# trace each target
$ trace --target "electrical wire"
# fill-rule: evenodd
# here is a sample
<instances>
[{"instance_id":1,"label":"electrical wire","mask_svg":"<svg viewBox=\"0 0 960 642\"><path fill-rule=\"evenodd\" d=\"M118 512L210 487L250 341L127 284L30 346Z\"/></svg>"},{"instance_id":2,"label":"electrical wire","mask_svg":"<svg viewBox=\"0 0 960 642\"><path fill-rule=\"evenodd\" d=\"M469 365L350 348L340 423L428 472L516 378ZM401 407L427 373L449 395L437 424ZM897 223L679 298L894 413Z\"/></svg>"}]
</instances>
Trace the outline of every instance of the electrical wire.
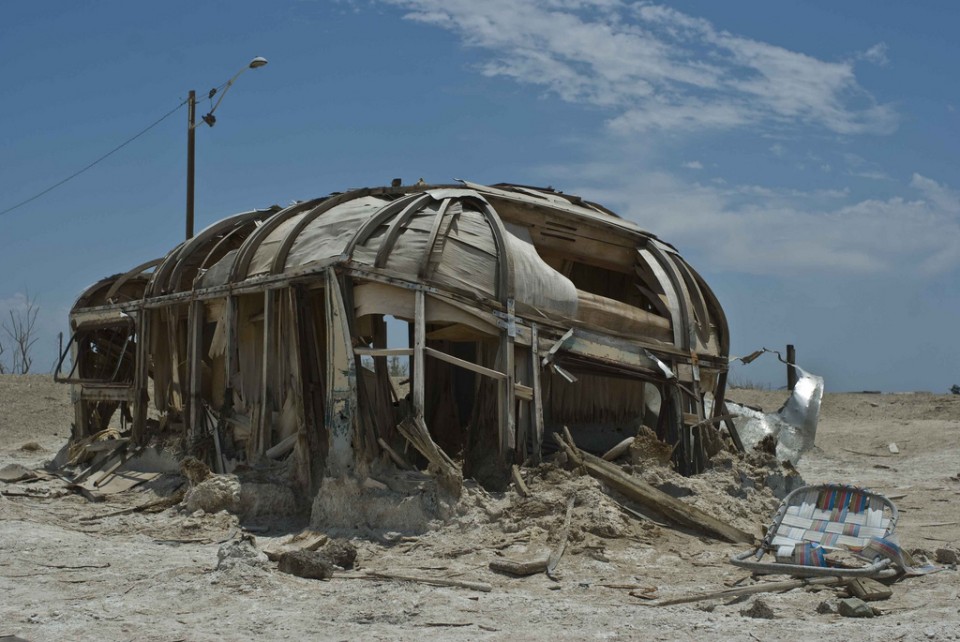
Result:
<instances>
[{"instance_id":1,"label":"electrical wire","mask_svg":"<svg viewBox=\"0 0 960 642\"><path fill-rule=\"evenodd\" d=\"M189 99L184 99L181 103L135 135L79 170L70 175L62 180L25 200L1 211L0 210L0 217L19 208L41 197L87 171L141 136L173 114L189 102Z\"/></svg>"}]
</instances>

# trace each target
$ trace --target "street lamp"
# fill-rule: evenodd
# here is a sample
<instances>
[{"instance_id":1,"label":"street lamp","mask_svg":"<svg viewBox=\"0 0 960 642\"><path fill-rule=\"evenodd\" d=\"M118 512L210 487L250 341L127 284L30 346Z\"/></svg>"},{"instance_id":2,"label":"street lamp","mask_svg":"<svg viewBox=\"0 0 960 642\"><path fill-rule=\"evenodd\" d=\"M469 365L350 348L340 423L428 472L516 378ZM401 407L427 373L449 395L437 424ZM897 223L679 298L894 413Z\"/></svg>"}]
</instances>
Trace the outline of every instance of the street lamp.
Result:
<instances>
[{"instance_id":1,"label":"street lamp","mask_svg":"<svg viewBox=\"0 0 960 642\"><path fill-rule=\"evenodd\" d=\"M196 113L196 91L190 89L188 99L188 138L187 161L186 226L186 240L192 238L194 234L194 196L195 174L195 130L198 124L195 119ZM262 57L254 57L249 64L238 71L225 85L218 99L209 112L202 117L202 121L211 127L217 122L214 113L222 101L226 93L239 76L248 69L255 69L266 65L268 61ZM217 88L209 90L208 99L212 99L218 92Z\"/></svg>"}]
</instances>

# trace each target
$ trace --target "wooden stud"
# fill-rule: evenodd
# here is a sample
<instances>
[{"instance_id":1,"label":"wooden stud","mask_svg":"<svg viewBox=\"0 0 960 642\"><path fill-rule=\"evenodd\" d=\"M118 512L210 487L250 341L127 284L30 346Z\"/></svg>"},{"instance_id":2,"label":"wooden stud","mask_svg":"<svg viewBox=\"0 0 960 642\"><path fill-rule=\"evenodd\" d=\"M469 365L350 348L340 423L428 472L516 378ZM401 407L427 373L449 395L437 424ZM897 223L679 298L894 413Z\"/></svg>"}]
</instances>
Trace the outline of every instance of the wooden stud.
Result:
<instances>
[{"instance_id":1,"label":"wooden stud","mask_svg":"<svg viewBox=\"0 0 960 642\"><path fill-rule=\"evenodd\" d=\"M187 429L191 439L194 443L200 438L204 426L201 394L202 358L202 331L204 320L204 304L200 301L192 301L188 313L188 364L187 379L189 388L187 403Z\"/></svg>"},{"instance_id":2,"label":"wooden stud","mask_svg":"<svg viewBox=\"0 0 960 642\"><path fill-rule=\"evenodd\" d=\"M515 328L514 303L513 299L508 299L507 304L506 326L501 333L499 362L507 377L500 382L498 398L500 441L499 451L502 456L516 448L515 419L514 361L515 357L514 350Z\"/></svg>"},{"instance_id":3,"label":"wooden stud","mask_svg":"<svg viewBox=\"0 0 960 642\"><path fill-rule=\"evenodd\" d=\"M532 377L533 413L534 428L533 435L533 454L534 462L539 463L542 459L542 449L544 428L543 419L543 396L541 384L541 364L539 356L539 343L538 328L537 324L531 324L531 355Z\"/></svg>"},{"instance_id":4,"label":"wooden stud","mask_svg":"<svg viewBox=\"0 0 960 642\"><path fill-rule=\"evenodd\" d=\"M331 268L326 271L326 363L327 367L326 388L327 396L324 412L324 419L329 435L329 446L327 468L330 474L336 476L344 475L352 469L354 453L351 445L355 426L357 397L356 380L356 366L351 343L347 314L335 269Z\"/></svg>"},{"instance_id":5,"label":"wooden stud","mask_svg":"<svg viewBox=\"0 0 960 642\"><path fill-rule=\"evenodd\" d=\"M416 290L415 298L414 338L412 384L412 402L415 417L424 418L424 373L426 321L425 306L425 296L423 290Z\"/></svg>"}]
</instances>

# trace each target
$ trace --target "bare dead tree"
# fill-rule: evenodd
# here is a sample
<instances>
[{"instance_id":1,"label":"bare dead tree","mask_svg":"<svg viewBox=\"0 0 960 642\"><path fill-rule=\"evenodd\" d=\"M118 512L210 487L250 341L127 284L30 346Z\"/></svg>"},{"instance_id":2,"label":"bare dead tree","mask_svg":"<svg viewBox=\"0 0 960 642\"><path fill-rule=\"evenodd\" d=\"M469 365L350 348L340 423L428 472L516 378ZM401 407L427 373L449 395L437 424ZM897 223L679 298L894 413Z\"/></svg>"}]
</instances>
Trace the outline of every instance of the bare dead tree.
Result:
<instances>
[{"instance_id":1,"label":"bare dead tree","mask_svg":"<svg viewBox=\"0 0 960 642\"><path fill-rule=\"evenodd\" d=\"M0 342L0 374L6 374L6 368L3 361L3 356L4 348L2 342Z\"/></svg>"},{"instance_id":2,"label":"bare dead tree","mask_svg":"<svg viewBox=\"0 0 960 642\"><path fill-rule=\"evenodd\" d=\"M32 364L31 351L38 338L34 334L39 307L36 302L36 297L30 297L28 291L25 295L25 305L16 310L9 310L9 321L3 322L0 326L12 343L13 352L10 372L14 374L28 374Z\"/></svg>"}]
</instances>

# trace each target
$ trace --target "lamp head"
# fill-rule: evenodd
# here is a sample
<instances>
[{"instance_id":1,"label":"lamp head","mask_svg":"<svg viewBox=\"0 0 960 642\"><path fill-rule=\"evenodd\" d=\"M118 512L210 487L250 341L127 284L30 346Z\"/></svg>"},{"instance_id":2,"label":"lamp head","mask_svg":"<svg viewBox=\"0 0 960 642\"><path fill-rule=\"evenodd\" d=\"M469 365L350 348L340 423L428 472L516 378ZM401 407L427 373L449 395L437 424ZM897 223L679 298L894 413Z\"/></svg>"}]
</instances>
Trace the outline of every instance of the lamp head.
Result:
<instances>
[{"instance_id":1,"label":"lamp head","mask_svg":"<svg viewBox=\"0 0 960 642\"><path fill-rule=\"evenodd\" d=\"M269 62L265 58L257 56L249 64L249 68L254 69L264 66Z\"/></svg>"}]
</instances>

